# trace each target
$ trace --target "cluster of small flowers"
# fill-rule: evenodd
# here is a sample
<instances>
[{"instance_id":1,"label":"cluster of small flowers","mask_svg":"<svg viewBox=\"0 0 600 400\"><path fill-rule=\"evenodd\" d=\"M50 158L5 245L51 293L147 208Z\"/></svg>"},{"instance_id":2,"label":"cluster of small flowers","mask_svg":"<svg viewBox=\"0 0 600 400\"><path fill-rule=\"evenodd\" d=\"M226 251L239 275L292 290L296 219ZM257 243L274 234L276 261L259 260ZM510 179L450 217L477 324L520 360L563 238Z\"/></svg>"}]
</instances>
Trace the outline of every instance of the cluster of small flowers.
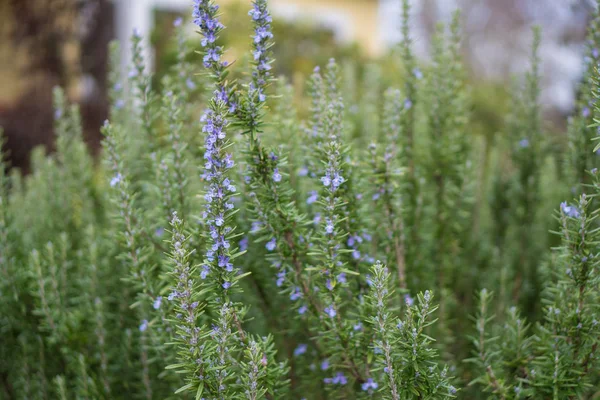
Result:
<instances>
[{"instance_id":1,"label":"cluster of small flowers","mask_svg":"<svg viewBox=\"0 0 600 400\"><path fill-rule=\"evenodd\" d=\"M209 0L194 0L194 6L192 15L194 24L198 26L203 37L201 43L205 50L205 54L203 60L205 68L218 72L222 70L221 58L223 50L222 47L215 44L218 34L225 26L217 19L218 6L214 4Z\"/></svg>"},{"instance_id":2,"label":"cluster of small flowers","mask_svg":"<svg viewBox=\"0 0 600 400\"><path fill-rule=\"evenodd\" d=\"M253 48L253 57L256 68L253 72L253 78L250 87L249 95L252 100L255 96L261 104L266 100L266 95L264 91L266 85L269 77L271 68L270 61L268 54L268 50L270 46L270 41L273 37L271 30L271 25L272 19L267 9L267 4L266 0L254 0L253 7L249 14L252 18L254 25Z\"/></svg>"},{"instance_id":3,"label":"cluster of small flowers","mask_svg":"<svg viewBox=\"0 0 600 400\"><path fill-rule=\"evenodd\" d=\"M565 215L571 218L579 218L580 216L580 211L575 206L571 205L570 205L566 202L562 202L560 206L561 212Z\"/></svg>"},{"instance_id":4,"label":"cluster of small flowers","mask_svg":"<svg viewBox=\"0 0 600 400\"><path fill-rule=\"evenodd\" d=\"M340 385L345 385L349 382L348 381L345 375L341 372L337 372L333 377L329 378L324 378L323 382L327 384Z\"/></svg>"},{"instance_id":5,"label":"cluster of small flowers","mask_svg":"<svg viewBox=\"0 0 600 400\"><path fill-rule=\"evenodd\" d=\"M227 116L231 108L228 99L226 90L220 78L224 66L220 61L222 49L214 44L217 36L223 26L216 17L218 7L208 0L195 0L195 5L193 13L194 22L200 29L203 36L202 44L206 50L204 66L213 72L216 78L216 88L211 106L202 117L201 121L204 125L202 130L205 135L205 171L202 176L209 185L205 193L206 209L202 216L206 222L212 244L206 252L206 262L202 267L201 277L205 278L210 272L210 264L219 269L230 273L234 272L229 253L231 245L226 236L231 233L232 228L226 225L227 218L233 210L234 206L230 199L236 189L226 174L234 165L231 155L224 152L227 144L225 130L228 124ZM231 274L220 274L222 282L222 286L226 291L231 285Z\"/></svg>"}]
</instances>

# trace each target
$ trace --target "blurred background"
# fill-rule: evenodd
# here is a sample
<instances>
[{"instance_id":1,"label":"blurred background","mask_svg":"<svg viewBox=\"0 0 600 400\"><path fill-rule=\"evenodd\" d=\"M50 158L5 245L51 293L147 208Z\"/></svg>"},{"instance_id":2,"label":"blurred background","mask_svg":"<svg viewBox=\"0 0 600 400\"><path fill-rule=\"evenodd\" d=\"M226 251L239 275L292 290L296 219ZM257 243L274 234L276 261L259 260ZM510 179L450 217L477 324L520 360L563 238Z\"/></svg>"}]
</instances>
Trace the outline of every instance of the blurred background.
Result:
<instances>
[{"instance_id":1,"label":"blurred background","mask_svg":"<svg viewBox=\"0 0 600 400\"><path fill-rule=\"evenodd\" d=\"M108 114L107 86L108 42L116 38L122 43L122 70L126 70L130 54L128 40L134 28L143 35L148 70L155 71L157 85L161 75L175 60L173 37L173 21L180 16L189 19L192 0L0 0L0 126L4 127L12 165L27 170L29 151L39 144L52 149L52 87L59 84L65 88L70 100L81 104L86 138L94 152L98 150L100 141L99 127ZM483 129L495 132L501 130L507 103L508 87L513 76L518 76L527 68L531 42L531 25L542 25L543 37L541 49L543 83L542 102L549 131L561 136L575 103L577 84L582 75L586 30L594 5L593 0L413 0L411 18L415 52L424 64L429 59L430 38L438 22L447 22L456 8L462 11L464 38L464 54L473 91L473 117ZM398 65L394 57L394 45L398 42L401 17L400 0L271 0L270 5L274 18L276 73L285 75L299 87L315 65L322 65L331 57L354 65L359 77L369 64L377 63L390 74ZM219 0L227 29L224 36L230 59L244 56L251 28L247 14L251 0ZM188 24L192 47L199 48L193 26Z\"/></svg>"}]
</instances>

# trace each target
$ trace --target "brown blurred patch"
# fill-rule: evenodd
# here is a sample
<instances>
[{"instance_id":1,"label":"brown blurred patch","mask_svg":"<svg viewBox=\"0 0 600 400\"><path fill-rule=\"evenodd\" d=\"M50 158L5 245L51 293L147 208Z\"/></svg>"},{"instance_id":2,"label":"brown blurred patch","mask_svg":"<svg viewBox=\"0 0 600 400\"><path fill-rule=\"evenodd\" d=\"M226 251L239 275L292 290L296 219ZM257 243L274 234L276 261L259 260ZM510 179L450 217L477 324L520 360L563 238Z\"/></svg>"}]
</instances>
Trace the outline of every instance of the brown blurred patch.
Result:
<instances>
[{"instance_id":1,"label":"brown blurred patch","mask_svg":"<svg viewBox=\"0 0 600 400\"><path fill-rule=\"evenodd\" d=\"M44 145L52 150L53 134L52 86L60 85L66 89L69 100L81 104L85 138L93 149L98 149L100 140L99 128L107 113L106 82L108 56L107 46L114 33L112 3L106 0L9 0L0 3L0 53L7 61L0 66L0 87L5 88L0 95L0 126L4 127L12 165L27 169L29 152L37 145Z\"/></svg>"}]
</instances>

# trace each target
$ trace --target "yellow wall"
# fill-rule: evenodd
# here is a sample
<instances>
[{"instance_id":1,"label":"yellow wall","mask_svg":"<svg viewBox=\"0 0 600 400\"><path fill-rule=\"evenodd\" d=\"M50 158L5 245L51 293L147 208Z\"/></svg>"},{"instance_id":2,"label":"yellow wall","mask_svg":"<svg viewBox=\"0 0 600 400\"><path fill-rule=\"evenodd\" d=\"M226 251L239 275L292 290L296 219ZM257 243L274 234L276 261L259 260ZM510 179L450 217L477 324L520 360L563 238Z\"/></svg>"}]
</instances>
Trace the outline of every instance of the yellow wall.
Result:
<instances>
[{"instance_id":1,"label":"yellow wall","mask_svg":"<svg viewBox=\"0 0 600 400\"><path fill-rule=\"evenodd\" d=\"M285 6L296 6L302 10L301 18L307 18L307 15L318 15L324 13L330 13L335 10L348 19L351 26L352 35L352 40L357 42L362 47L370 54L375 56L380 54L384 51L384 46L383 42L380 38L379 27L378 4L378 0L270 0L269 5L274 9ZM250 2L250 0L220 0L219 3L224 4L238 2Z\"/></svg>"}]
</instances>

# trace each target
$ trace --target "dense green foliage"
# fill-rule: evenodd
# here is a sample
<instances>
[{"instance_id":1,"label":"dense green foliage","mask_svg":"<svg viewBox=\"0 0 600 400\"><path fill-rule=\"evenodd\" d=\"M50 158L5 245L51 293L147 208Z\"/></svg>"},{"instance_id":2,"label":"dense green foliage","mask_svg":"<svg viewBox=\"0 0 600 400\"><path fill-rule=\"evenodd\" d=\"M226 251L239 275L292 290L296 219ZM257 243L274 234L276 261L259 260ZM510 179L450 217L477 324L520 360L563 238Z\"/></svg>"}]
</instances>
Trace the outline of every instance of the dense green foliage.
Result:
<instances>
[{"instance_id":1,"label":"dense green foliage","mask_svg":"<svg viewBox=\"0 0 600 400\"><path fill-rule=\"evenodd\" d=\"M139 35L132 36L133 56L128 77L119 77L118 45L111 47L111 116L102 128L105 139L101 163L94 161L83 142L78 106L68 104L61 89L55 89L56 153L34 152L31 175L6 174L6 154L0 158L0 399L330 399L592 399L600 393L600 366L598 359L600 292L598 202L600 180L594 142L600 110L595 101L600 92L598 16L592 24L580 99L560 151L552 151L540 109L539 30L534 29L530 72L514 84L510 110L499 134L485 135L473 117L477 95L469 86L462 61L459 14L448 27L440 26L432 44L435 56L428 66L419 66L412 52L406 0L401 25L403 40L383 64L372 62L359 73L355 64L330 62L314 70L301 93L273 73L271 21L265 0L255 0L249 15L253 25L252 54L239 65L223 62L222 27L214 1L195 0L194 21L200 32L200 57L192 58L179 20L176 24L177 60L156 86L144 68Z\"/></svg>"}]
</instances>

